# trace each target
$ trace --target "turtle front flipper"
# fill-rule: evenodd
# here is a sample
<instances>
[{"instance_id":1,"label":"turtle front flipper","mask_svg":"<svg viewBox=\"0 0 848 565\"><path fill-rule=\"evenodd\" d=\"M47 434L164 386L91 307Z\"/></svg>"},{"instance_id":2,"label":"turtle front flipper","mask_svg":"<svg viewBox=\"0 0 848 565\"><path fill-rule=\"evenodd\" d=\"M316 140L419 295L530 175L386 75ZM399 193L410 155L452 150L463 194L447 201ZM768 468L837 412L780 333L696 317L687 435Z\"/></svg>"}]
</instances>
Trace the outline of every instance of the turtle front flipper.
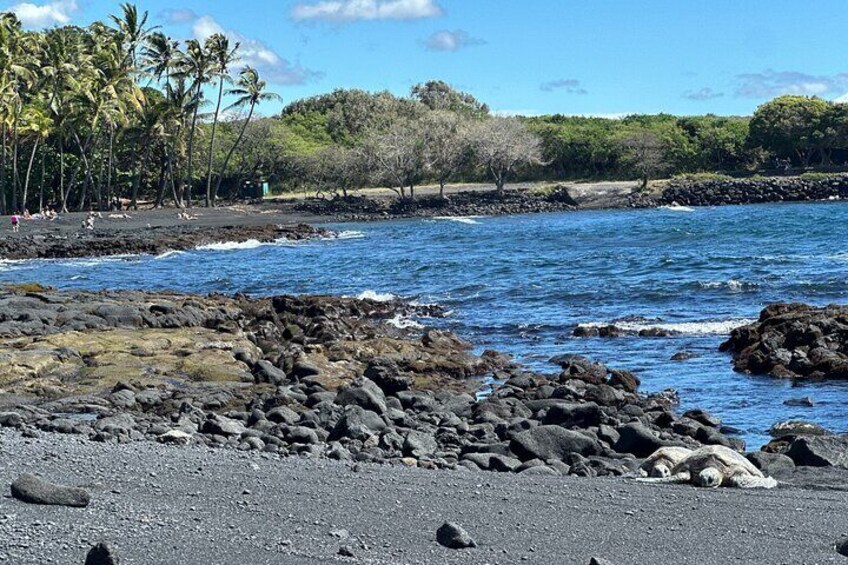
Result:
<instances>
[{"instance_id":1,"label":"turtle front flipper","mask_svg":"<svg viewBox=\"0 0 848 565\"><path fill-rule=\"evenodd\" d=\"M639 482L659 484L666 484L670 483L674 484L687 483L691 480L691 474L687 471L683 471L667 477L653 477L641 478L635 479Z\"/></svg>"},{"instance_id":2,"label":"turtle front flipper","mask_svg":"<svg viewBox=\"0 0 848 565\"><path fill-rule=\"evenodd\" d=\"M736 474L728 480L729 486L740 488L761 488L768 489L776 487L778 483L773 477L758 477L745 474Z\"/></svg>"}]
</instances>

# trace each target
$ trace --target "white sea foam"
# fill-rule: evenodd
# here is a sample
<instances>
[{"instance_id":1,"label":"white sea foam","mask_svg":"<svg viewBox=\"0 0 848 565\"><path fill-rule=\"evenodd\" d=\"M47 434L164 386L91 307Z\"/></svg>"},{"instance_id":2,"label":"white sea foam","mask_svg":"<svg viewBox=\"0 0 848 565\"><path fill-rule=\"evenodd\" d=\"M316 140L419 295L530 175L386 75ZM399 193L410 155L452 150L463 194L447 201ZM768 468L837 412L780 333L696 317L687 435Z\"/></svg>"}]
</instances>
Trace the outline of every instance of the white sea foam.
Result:
<instances>
[{"instance_id":1,"label":"white sea foam","mask_svg":"<svg viewBox=\"0 0 848 565\"><path fill-rule=\"evenodd\" d=\"M325 239L337 239L341 240L354 239L360 239L365 237L365 234L363 232L354 230L347 230Z\"/></svg>"},{"instance_id":2,"label":"white sea foam","mask_svg":"<svg viewBox=\"0 0 848 565\"><path fill-rule=\"evenodd\" d=\"M701 281L698 283L701 288L708 289L713 289L726 288L734 292L739 292L760 286L756 283L749 282L736 279L730 279L726 281Z\"/></svg>"},{"instance_id":3,"label":"white sea foam","mask_svg":"<svg viewBox=\"0 0 848 565\"><path fill-rule=\"evenodd\" d=\"M484 217L478 215L476 216L436 216L431 219L443 221L449 221L466 224L473 225L479 224L478 219Z\"/></svg>"},{"instance_id":4,"label":"white sea foam","mask_svg":"<svg viewBox=\"0 0 848 565\"><path fill-rule=\"evenodd\" d=\"M579 324L579 327L598 327L612 325L625 331L637 333L642 330L659 329L687 335L706 335L727 334L733 329L737 327L750 324L756 321L755 319L739 318L737 319L696 321L692 322L659 323L626 322L602 323L592 322Z\"/></svg>"},{"instance_id":5,"label":"white sea foam","mask_svg":"<svg viewBox=\"0 0 848 565\"><path fill-rule=\"evenodd\" d=\"M658 209L677 212L694 212L694 209L692 207L679 205L664 205L658 207Z\"/></svg>"},{"instance_id":6,"label":"white sea foam","mask_svg":"<svg viewBox=\"0 0 848 565\"><path fill-rule=\"evenodd\" d=\"M264 243L254 239L250 239L242 242L221 242L199 246L195 249L202 251L223 251L240 250L253 249L264 245L268 245L271 243Z\"/></svg>"},{"instance_id":7,"label":"white sea foam","mask_svg":"<svg viewBox=\"0 0 848 565\"><path fill-rule=\"evenodd\" d=\"M360 294L355 297L360 300L370 300L378 302L389 302L396 299L398 297L396 295L389 293L380 293L369 289L360 293Z\"/></svg>"},{"instance_id":8,"label":"white sea foam","mask_svg":"<svg viewBox=\"0 0 848 565\"><path fill-rule=\"evenodd\" d=\"M391 319L387 321L387 323L398 328L402 329L406 329L410 328L419 329L424 327L423 325L416 321L412 319L405 317L400 314L397 314Z\"/></svg>"},{"instance_id":9,"label":"white sea foam","mask_svg":"<svg viewBox=\"0 0 848 565\"><path fill-rule=\"evenodd\" d=\"M136 254L119 254L106 256L79 258L69 258L61 259L59 264L64 266L79 267L95 267L104 264L125 261L132 261L140 259L143 256Z\"/></svg>"},{"instance_id":10,"label":"white sea foam","mask_svg":"<svg viewBox=\"0 0 848 565\"><path fill-rule=\"evenodd\" d=\"M184 253L183 251L175 250L170 250L165 252L164 252L156 256L155 259L159 260L164 259L175 256L183 255Z\"/></svg>"}]
</instances>

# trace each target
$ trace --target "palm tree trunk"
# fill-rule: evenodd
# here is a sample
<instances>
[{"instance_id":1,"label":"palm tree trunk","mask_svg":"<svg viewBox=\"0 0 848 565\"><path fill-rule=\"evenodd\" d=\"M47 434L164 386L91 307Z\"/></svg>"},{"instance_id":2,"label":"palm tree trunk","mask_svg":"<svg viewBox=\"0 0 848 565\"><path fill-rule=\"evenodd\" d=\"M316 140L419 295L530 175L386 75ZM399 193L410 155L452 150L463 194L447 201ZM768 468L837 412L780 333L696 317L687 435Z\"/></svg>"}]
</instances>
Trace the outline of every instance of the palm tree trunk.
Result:
<instances>
[{"instance_id":1,"label":"palm tree trunk","mask_svg":"<svg viewBox=\"0 0 848 565\"><path fill-rule=\"evenodd\" d=\"M109 143L108 158L107 175L106 190L109 208L111 208L113 198L112 179L114 148L114 126L110 126L110 132Z\"/></svg>"},{"instance_id":2,"label":"palm tree trunk","mask_svg":"<svg viewBox=\"0 0 848 565\"><path fill-rule=\"evenodd\" d=\"M6 213L6 176L6 125L4 121L0 127L0 207L1 207L0 211L4 216Z\"/></svg>"},{"instance_id":3,"label":"palm tree trunk","mask_svg":"<svg viewBox=\"0 0 848 565\"><path fill-rule=\"evenodd\" d=\"M163 157L160 167L156 200L155 199L154 208L160 208L164 205L166 182L166 175L167 163Z\"/></svg>"},{"instance_id":4,"label":"palm tree trunk","mask_svg":"<svg viewBox=\"0 0 848 565\"><path fill-rule=\"evenodd\" d=\"M214 114L208 154L207 174L206 195L206 207L214 206L214 202L212 198L211 187L213 156L216 129L222 100L223 92L224 77L222 74L219 80L219 90L215 114Z\"/></svg>"},{"instance_id":5,"label":"palm tree trunk","mask_svg":"<svg viewBox=\"0 0 848 565\"><path fill-rule=\"evenodd\" d=\"M19 212L18 195L19 180L18 167L18 147L19 143L18 128L18 120L20 112L16 110L13 123L12 142L12 209L14 213Z\"/></svg>"},{"instance_id":6,"label":"palm tree trunk","mask_svg":"<svg viewBox=\"0 0 848 565\"><path fill-rule=\"evenodd\" d=\"M44 151L42 151L41 160L41 174L39 190L39 210L40 212L44 210L44 190L45 186L46 166L46 155Z\"/></svg>"},{"instance_id":7,"label":"palm tree trunk","mask_svg":"<svg viewBox=\"0 0 848 565\"><path fill-rule=\"evenodd\" d=\"M145 169L149 151L149 144L145 144L140 161L138 164L136 173L132 189L131 201L131 205L134 210L138 210L138 193L144 169Z\"/></svg>"},{"instance_id":8,"label":"palm tree trunk","mask_svg":"<svg viewBox=\"0 0 848 565\"><path fill-rule=\"evenodd\" d=\"M67 213L67 200L64 188L64 146L62 133L60 131L58 140L59 146L59 158L60 162L59 181L59 194L61 202L61 209L62 213Z\"/></svg>"},{"instance_id":9,"label":"palm tree trunk","mask_svg":"<svg viewBox=\"0 0 848 565\"><path fill-rule=\"evenodd\" d=\"M33 165L40 139L39 137L36 137L31 154L29 160L25 178L22 199L22 204L25 209L27 205L28 192L32 169Z\"/></svg>"},{"instance_id":10,"label":"palm tree trunk","mask_svg":"<svg viewBox=\"0 0 848 565\"><path fill-rule=\"evenodd\" d=\"M255 107L255 102L251 104L250 109L247 117L241 129L238 137L228 153L224 161L221 172L217 180L216 186L213 195L213 202L216 200L229 162L238 146L240 145L247 127L252 117Z\"/></svg>"},{"instance_id":11,"label":"palm tree trunk","mask_svg":"<svg viewBox=\"0 0 848 565\"><path fill-rule=\"evenodd\" d=\"M185 195L184 199L188 208L191 208L192 204L193 163L193 149L199 105L199 100L201 88L199 83L195 95L195 100L188 143L187 182L185 189Z\"/></svg>"}]
</instances>

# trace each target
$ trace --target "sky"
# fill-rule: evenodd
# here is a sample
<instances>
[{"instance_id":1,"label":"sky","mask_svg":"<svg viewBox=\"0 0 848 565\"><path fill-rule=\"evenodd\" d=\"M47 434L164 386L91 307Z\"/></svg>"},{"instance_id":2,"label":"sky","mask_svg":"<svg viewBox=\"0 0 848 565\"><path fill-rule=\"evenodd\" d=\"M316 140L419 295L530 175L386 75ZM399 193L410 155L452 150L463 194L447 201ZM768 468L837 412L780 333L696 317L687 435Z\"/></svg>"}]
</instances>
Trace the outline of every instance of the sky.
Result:
<instances>
[{"instance_id":1,"label":"sky","mask_svg":"<svg viewBox=\"0 0 848 565\"><path fill-rule=\"evenodd\" d=\"M848 18L848 1L818 0L813 5L793 0L417 0L138 0L139 11L149 11L151 22L175 39L202 38L219 31L242 43L242 63L254 66L286 102L344 87L407 95L414 84L438 78L476 96L498 113L531 115L556 113L616 117L633 113L748 115L764 102L781 94L804 94L848 101L848 59L842 39ZM120 11L118 2L102 0L0 0L0 10L14 10L30 30L67 24L86 25ZM268 116L281 108L273 102L261 110Z\"/></svg>"}]
</instances>

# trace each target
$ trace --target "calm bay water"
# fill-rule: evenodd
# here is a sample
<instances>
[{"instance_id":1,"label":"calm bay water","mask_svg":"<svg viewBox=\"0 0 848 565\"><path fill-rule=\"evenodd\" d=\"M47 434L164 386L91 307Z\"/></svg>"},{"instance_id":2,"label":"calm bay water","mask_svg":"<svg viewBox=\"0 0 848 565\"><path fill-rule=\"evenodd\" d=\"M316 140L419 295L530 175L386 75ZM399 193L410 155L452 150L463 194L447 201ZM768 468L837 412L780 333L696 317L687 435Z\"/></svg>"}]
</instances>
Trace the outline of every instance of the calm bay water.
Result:
<instances>
[{"instance_id":1,"label":"calm bay water","mask_svg":"<svg viewBox=\"0 0 848 565\"><path fill-rule=\"evenodd\" d=\"M848 383L812 383L794 388L784 381L733 373L729 356L717 350L731 328L756 317L763 306L776 301L801 301L816 304L848 302L848 206L839 202L694 209L690 212L663 210L607 211L486 218L416 220L330 226L344 233L339 239L295 244L255 245L225 245L156 257L10 262L0 266L0 279L10 282L35 281L65 289L168 289L203 293L213 291L267 295L283 293L386 294L442 304L453 313L444 323L480 347L500 349L541 371L556 371L546 360L558 353L578 353L639 374L644 392L673 387L679 391L683 409L699 405L721 417L725 423L740 429L752 448L767 440L766 431L775 421L796 418L811 420L838 431L848 430ZM629 324L668 327L684 333L672 338L571 338L576 324L605 323L625 318ZM786 407L783 400L810 395L817 404L812 408ZM681 349L701 355L686 362L669 361Z\"/></svg>"}]
</instances>

